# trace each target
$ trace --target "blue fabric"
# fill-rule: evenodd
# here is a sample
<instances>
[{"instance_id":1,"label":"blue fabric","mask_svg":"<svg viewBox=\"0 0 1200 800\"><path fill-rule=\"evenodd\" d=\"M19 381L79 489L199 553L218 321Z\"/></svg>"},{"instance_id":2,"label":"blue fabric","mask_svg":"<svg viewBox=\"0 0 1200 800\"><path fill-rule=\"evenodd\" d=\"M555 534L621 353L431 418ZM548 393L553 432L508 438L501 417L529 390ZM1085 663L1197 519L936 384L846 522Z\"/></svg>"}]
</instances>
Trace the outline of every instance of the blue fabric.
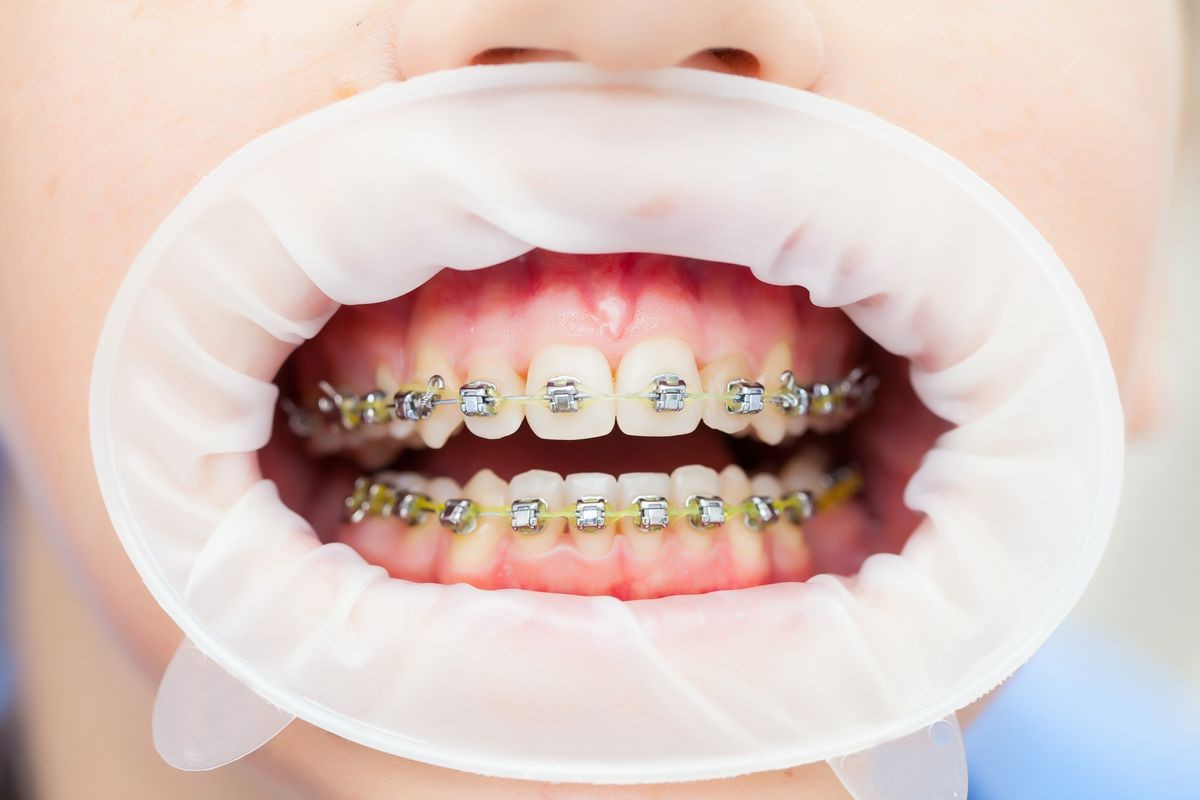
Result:
<instances>
[{"instance_id":1,"label":"blue fabric","mask_svg":"<svg viewBox=\"0 0 1200 800\"><path fill-rule=\"evenodd\" d=\"M1200 799L1200 710L1187 697L1180 681L1129 648L1079 626L1066 625L1001 690L964 736L970 765L970 800L1110 800Z\"/></svg>"}]
</instances>

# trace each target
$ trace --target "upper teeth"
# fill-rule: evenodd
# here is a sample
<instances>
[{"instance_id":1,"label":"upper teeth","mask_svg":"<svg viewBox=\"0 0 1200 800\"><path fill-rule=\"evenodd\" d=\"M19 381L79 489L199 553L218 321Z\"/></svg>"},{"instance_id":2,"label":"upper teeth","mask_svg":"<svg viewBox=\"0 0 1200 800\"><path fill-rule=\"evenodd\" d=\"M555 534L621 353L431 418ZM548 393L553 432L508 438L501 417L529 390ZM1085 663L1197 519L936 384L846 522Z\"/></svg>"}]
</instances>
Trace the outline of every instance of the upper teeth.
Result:
<instances>
[{"instance_id":1,"label":"upper teeth","mask_svg":"<svg viewBox=\"0 0 1200 800\"><path fill-rule=\"evenodd\" d=\"M288 405L291 429L304 436L313 435L318 418L347 430L399 420L426 421L438 406L456 405L465 417L491 417L506 403L541 404L553 414L578 413L589 401L644 400L654 412L673 413L684 411L688 403L710 400L721 404L728 415L754 415L772 404L788 415L830 416L840 412L854 413L868 407L878 383L877 378L858 367L841 380L831 384L819 382L806 386L799 385L790 369L780 374L778 390L768 393L763 384L742 377L728 382L724 393L714 396L689 389L685 380L672 372L654 375L645 391L634 393L598 392L585 388L577 378L564 374L549 379L542 394L501 395L493 383L476 379L463 384L455 395L445 395L445 380L434 374L421 389L400 390L389 401L383 390L374 390L362 396L339 392L323 381L316 413Z\"/></svg>"}]
</instances>

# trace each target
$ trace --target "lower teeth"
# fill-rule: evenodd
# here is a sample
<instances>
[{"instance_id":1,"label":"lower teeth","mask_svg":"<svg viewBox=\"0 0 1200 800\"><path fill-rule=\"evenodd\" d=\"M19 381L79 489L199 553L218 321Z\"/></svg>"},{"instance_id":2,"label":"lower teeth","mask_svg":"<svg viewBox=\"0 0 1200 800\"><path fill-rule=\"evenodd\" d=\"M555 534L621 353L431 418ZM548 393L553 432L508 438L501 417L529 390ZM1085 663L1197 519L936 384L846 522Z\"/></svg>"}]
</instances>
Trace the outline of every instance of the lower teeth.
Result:
<instances>
[{"instance_id":1,"label":"lower teeth","mask_svg":"<svg viewBox=\"0 0 1200 800\"><path fill-rule=\"evenodd\" d=\"M392 519L416 526L435 515L441 525L454 534L466 535L474 531L480 519L492 517L507 518L513 531L523 534L537 534L549 519L566 519L582 531L599 530L622 518L629 518L640 531L658 531L681 517L698 530L715 529L740 516L748 528L762 532L783 518L796 525L806 522L817 513L844 503L862 488L862 476L856 467L844 467L828 473L819 491L796 491L777 498L754 494L736 505L716 496L691 496L683 507L672 507L662 496L644 496L637 498L632 506L618 509L605 498L592 496L579 498L571 508L551 509L542 498L521 498L506 507L485 506L467 498L455 498L436 503L429 496L408 489L385 475L359 477L345 503L347 521L357 523L371 518Z\"/></svg>"}]
</instances>

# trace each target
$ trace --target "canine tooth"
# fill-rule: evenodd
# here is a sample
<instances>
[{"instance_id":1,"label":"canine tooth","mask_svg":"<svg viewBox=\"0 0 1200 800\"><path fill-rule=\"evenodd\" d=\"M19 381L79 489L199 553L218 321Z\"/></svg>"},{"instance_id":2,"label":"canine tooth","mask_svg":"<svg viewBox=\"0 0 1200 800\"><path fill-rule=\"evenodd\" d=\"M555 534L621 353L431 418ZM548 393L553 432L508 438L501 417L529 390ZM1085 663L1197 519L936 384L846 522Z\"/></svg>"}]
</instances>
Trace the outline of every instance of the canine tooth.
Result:
<instances>
[{"instance_id":1,"label":"canine tooth","mask_svg":"<svg viewBox=\"0 0 1200 800\"><path fill-rule=\"evenodd\" d=\"M756 494L779 497L778 480L774 485L758 480L769 476L761 475L752 480L748 478L744 470L735 465L730 465L720 473L720 486L722 495L726 497L730 503L739 504L752 494ZM751 529L745 522L744 513L731 514L725 529L727 533L733 553L744 562L759 563L765 558L766 548L762 533Z\"/></svg>"},{"instance_id":2,"label":"canine tooth","mask_svg":"<svg viewBox=\"0 0 1200 800\"><path fill-rule=\"evenodd\" d=\"M705 393L721 395L725 392L730 381L741 378L749 378L751 374L749 363L745 356L739 353L731 353L722 356L707 364L701 372L702 387ZM713 429L735 434L748 429L751 423L752 415L731 414L726 409L726 402L721 399L710 399L703 402L703 422ZM771 412L770 408L765 408L758 416Z\"/></svg>"},{"instance_id":3,"label":"canine tooth","mask_svg":"<svg viewBox=\"0 0 1200 800\"><path fill-rule=\"evenodd\" d=\"M519 428L525 417L525 407L519 402L501 402L497 406L494 416L472 416L466 418L465 425L474 435L487 439L498 439L512 434ZM471 381L482 380L495 385L497 394L502 395L519 395L525 392L525 382L512 367L495 358L475 359L466 373Z\"/></svg>"},{"instance_id":4,"label":"canine tooth","mask_svg":"<svg viewBox=\"0 0 1200 800\"><path fill-rule=\"evenodd\" d=\"M673 507L681 508L685 506L689 497L696 495L721 496L719 476L714 469L698 465L688 465L676 469L670 476L669 498ZM686 519L682 518L673 524L673 529L686 550L699 554L707 552L712 543L714 532L694 529ZM727 503L739 501L723 498Z\"/></svg>"},{"instance_id":5,"label":"canine tooth","mask_svg":"<svg viewBox=\"0 0 1200 800\"><path fill-rule=\"evenodd\" d=\"M790 345L786 342L778 342L768 353L757 381L766 387L768 395L778 392L780 385L779 375L792 367L792 355ZM774 445L781 442L787 430L787 417L775 404L770 404L763 411L751 417L751 426L758 438L765 443Z\"/></svg>"},{"instance_id":6,"label":"canine tooth","mask_svg":"<svg viewBox=\"0 0 1200 800\"><path fill-rule=\"evenodd\" d=\"M555 512L562 511L566 506L563 478L558 473L542 470L530 470L513 477L509 484L505 502L510 505L515 501L534 498L545 500L550 511ZM535 556L546 552L552 548L566 529L567 519L555 517L547 519L542 530L532 534L516 533L512 534L512 545L518 553L528 556Z\"/></svg>"},{"instance_id":7,"label":"canine tooth","mask_svg":"<svg viewBox=\"0 0 1200 800\"><path fill-rule=\"evenodd\" d=\"M495 554L499 541L506 536L509 529L507 517L480 516L474 530L468 535L450 537L446 559L440 580L445 583L455 582L460 576L472 574L487 566ZM463 488L462 495L473 500L482 507L503 507L507 505L507 483L490 470L484 469L475 474Z\"/></svg>"},{"instance_id":8,"label":"canine tooth","mask_svg":"<svg viewBox=\"0 0 1200 800\"><path fill-rule=\"evenodd\" d=\"M645 496L670 498L670 476L665 473L624 473L617 478L616 503L620 509L627 509L633 506L637 498ZM632 518L621 518L617 527L624 537L631 552L639 557L648 558L656 555L661 551L665 530L642 530L637 525L637 520Z\"/></svg>"},{"instance_id":9,"label":"canine tooth","mask_svg":"<svg viewBox=\"0 0 1200 800\"><path fill-rule=\"evenodd\" d=\"M661 375L671 375L681 379L688 392L700 392L701 381L690 346L684 340L677 338L660 338L637 343L625 353L618 367L616 377L616 393L621 394L641 394L650 389L654 378ZM641 436L676 436L693 431L699 423L703 412L702 403L695 400L686 400L679 410L656 410L654 400L621 398L616 401L617 426L626 434ZM662 404L672 408L671 397L665 397Z\"/></svg>"},{"instance_id":10,"label":"canine tooth","mask_svg":"<svg viewBox=\"0 0 1200 800\"><path fill-rule=\"evenodd\" d=\"M378 388L390 394L394 394L399 387L400 383L399 379L388 365L384 364L380 364L376 366L375 375L375 381Z\"/></svg>"},{"instance_id":11,"label":"canine tooth","mask_svg":"<svg viewBox=\"0 0 1200 800\"><path fill-rule=\"evenodd\" d=\"M596 529L581 529L577 523L571 524L569 529L576 546L585 557L593 559L603 558L611 549L616 528L615 521L609 515L618 508L615 503L617 495L617 480L614 476L603 473L575 473L565 476L564 491L569 505L583 498L600 498L605 501L607 507L604 512L606 518L603 527Z\"/></svg>"},{"instance_id":12,"label":"canine tooth","mask_svg":"<svg viewBox=\"0 0 1200 800\"><path fill-rule=\"evenodd\" d=\"M444 404L435 407L430 417L416 424L416 429L421 439L429 448L440 449L445 443L463 424L463 416L454 404ZM433 375L440 375L444 379L446 387L443 394L453 394L461 382L444 355L430 348L422 348L415 361L414 383L423 383Z\"/></svg>"},{"instance_id":13,"label":"canine tooth","mask_svg":"<svg viewBox=\"0 0 1200 800\"><path fill-rule=\"evenodd\" d=\"M604 355L596 348L568 345L552 345L542 348L533 358L528 369L525 390L527 395L542 396L547 393L547 382L565 376L576 379L580 393L611 395L613 391L613 379L611 369ZM577 411L554 412L544 400L526 404L525 413L531 428L537 436L544 439L573 440L603 436L611 432L615 423L615 407L613 399L593 397L581 400Z\"/></svg>"}]
</instances>

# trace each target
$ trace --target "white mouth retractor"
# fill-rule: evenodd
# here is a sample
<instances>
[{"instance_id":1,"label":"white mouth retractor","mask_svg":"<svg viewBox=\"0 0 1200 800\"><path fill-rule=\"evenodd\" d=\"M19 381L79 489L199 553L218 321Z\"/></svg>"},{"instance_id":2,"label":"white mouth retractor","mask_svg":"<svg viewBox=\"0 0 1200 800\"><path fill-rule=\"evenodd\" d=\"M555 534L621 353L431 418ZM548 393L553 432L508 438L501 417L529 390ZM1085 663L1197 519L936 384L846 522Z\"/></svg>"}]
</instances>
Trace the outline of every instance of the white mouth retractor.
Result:
<instances>
[{"instance_id":1,"label":"white mouth retractor","mask_svg":"<svg viewBox=\"0 0 1200 800\"><path fill-rule=\"evenodd\" d=\"M249 143L188 195L147 244L120 289L102 333L91 384L91 429L98 478L116 531L148 588L189 638L164 680L155 719L159 748L176 765L211 768L251 750L294 716L377 750L466 771L539 780L632 783L714 778L830 759L853 784L859 750L895 755L917 733L990 691L1032 655L1075 603L1100 559L1115 512L1123 455L1121 412L1104 344L1081 294L1044 239L998 192L939 149L871 115L822 97L758 81L686 70L616 75L573 63L463 69L390 85L320 110ZM930 409L958 427L941 437L906 487L906 503L927 515L900 555L874 554L857 576L641 601L394 581L343 545L321 543L260 474L255 455L269 437L277 391L271 382L286 353L319 330L339 304L374 302L406 293L448 263L465 270L499 263L536 247L565 252L657 252L748 265L762 281L807 286L814 304L839 307L885 349L911 359L913 388Z\"/></svg>"}]
</instances>

